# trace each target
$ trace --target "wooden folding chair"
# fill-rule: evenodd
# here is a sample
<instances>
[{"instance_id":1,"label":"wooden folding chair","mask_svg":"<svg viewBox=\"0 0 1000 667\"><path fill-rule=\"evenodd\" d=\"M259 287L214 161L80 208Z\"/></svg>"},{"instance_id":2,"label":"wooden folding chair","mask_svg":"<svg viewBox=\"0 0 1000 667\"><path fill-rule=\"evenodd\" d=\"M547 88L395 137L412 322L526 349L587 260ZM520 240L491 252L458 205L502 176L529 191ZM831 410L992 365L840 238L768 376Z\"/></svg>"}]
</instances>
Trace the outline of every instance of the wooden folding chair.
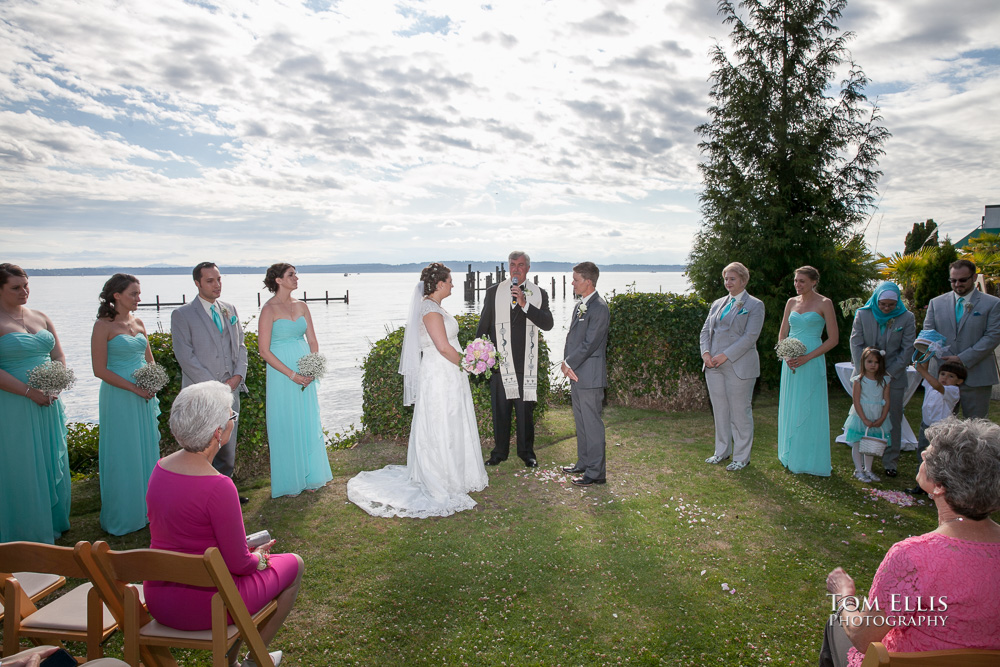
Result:
<instances>
[{"instance_id":1,"label":"wooden folding chair","mask_svg":"<svg viewBox=\"0 0 1000 667\"><path fill-rule=\"evenodd\" d=\"M9 576L17 580L28 599L35 603L66 584L65 577L46 573L28 572L0 572L0 587ZM0 590L0 621L4 620L4 612L2 588Z\"/></svg>"},{"instance_id":2,"label":"wooden folding chair","mask_svg":"<svg viewBox=\"0 0 1000 667\"><path fill-rule=\"evenodd\" d=\"M34 643L51 643L60 645L64 641L85 641L87 648L86 661L100 658L103 654L101 643L113 633L117 624L88 581L40 608L36 607L18 580L8 576L4 582L4 603L5 609L3 655L8 656L18 653L21 637L28 638ZM90 551L91 545L82 540L73 548L26 542L0 543L0 572L33 571L86 580L88 576L80 564L80 554Z\"/></svg>"},{"instance_id":3,"label":"wooden folding chair","mask_svg":"<svg viewBox=\"0 0 1000 667\"><path fill-rule=\"evenodd\" d=\"M1000 663L1000 650L960 649L918 652L894 653L889 652L881 642L872 642L865 653L865 657L861 667L997 667Z\"/></svg>"},{"instance_id":4,"label":"wooden folding chair","mask_svg":"<svg viewBox=\"0 0 1000 667\"><path fill-rule=\"evenodd\" d=\"M169 653L169 647L211 650L213 657L213 667L228 667L227 651L241 638L259 667L275 667L258 630L277 609L277 603L273 600L251 617L217 548L211 547L202 556L154 549L142 549L114 552L103 540L93 546L92 553L96 566L106 580L113 583L113 590L120 591L123 614L123 630L125 642L125 661L133 667L138 667L141 653L145 662L173 667L177 664ZM151 580L215 589L211 602L212 629L200 631L183 631L165 626L150 617L140 603L138 589L131 583ZM235 622L227 626L227 613Z\"/></svg>"}]
</instances>

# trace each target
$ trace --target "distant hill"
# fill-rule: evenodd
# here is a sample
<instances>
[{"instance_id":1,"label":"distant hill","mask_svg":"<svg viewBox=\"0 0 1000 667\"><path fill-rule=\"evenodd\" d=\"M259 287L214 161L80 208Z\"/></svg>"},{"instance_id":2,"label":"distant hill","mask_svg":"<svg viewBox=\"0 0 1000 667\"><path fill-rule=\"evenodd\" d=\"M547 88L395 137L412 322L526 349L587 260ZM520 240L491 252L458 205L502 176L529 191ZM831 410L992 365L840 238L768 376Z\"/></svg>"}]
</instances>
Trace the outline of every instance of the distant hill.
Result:
<instances>
[{"instance_id":1,"label":"distant hill","mask_svg":"<svg viewBox=\"0 0 1000 667\"><path fill-rule=\"evenodd\" d=\"M108 275L119 272L140 275L179 275L190 274L191 267L175 267L159 265L142 267L86 267L55 269L25 269L30 276L75 276ZM354 264L297 265L298 272L307 273L418 273L427 263L403 264L364 263ZM686 270L686 265L600 264L600 270L607 272L682 272ZM484 261L455 260L445 262L454 272L463 274L470 269L479 272L493 272L503 264L506 270L506 260ZM548 273L571 272L574 262L549 262L543 261L532 264L532 271ZM226 274L264 274L267 267L221 266L220 270Z\"/></svg>"}]
</instances>

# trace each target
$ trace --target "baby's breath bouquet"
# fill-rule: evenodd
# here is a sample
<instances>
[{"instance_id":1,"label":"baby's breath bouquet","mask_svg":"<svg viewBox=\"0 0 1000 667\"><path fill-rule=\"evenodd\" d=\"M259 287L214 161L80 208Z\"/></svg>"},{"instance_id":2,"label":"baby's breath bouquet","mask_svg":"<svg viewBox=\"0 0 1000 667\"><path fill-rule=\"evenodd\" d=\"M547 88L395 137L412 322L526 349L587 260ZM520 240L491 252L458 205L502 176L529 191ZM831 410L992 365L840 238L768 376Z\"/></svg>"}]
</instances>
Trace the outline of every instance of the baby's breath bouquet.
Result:
<instances>
[{"instance_id":1,"label":"baby's breath bouquet","mask_svg":"<svg viewBox=\"0 0 1000 667\"><path fill-rule=\"evenodd\" d=\"M787 360L791 358L799 357L805 355L807 352L806 346L798 339L789 337L778 342L775 347L776 355L781 359ZM796 369L792 368L793 375Z\"/></svg>"},{"instance_id":2,"label":"baby's breath bouquet","mask_svg":"<svg viewBox=\"0 0 1000 667\"><path fill-rule=\"evenodd\" d=\"M49 397L54 397L71 388L76 380L73 370L58 362L50 360L29 370L27 376L27 385L31 388L37 389Z\"/></svg>"},{"instance_id":3,"label":"baby's breath bouquet","mask_svg":"<svg viewBox=\"0 0 1000 667\"><path fill-rule=\"evenodd\" d=\"M300 357L297 363L298 369L298 374L319 380L325 375L326 369L326 360L325 355L318 353L310 353ZM302 391L306 390L304 386L300 390Z\"/></svg>"},{"instance_id":4,"label":"baby's breath bouquet","mask_svg":"<svg viewBox=\"0 0 1000 667\"><path fill-rule=\"evenodd\" d=\"M158 393L161 389L167 385L169 381L169 377L166 371L158 364L147 364L137 369L133 373L133 379L138 387L152 394Z\"/></svg>"}]
</instances>

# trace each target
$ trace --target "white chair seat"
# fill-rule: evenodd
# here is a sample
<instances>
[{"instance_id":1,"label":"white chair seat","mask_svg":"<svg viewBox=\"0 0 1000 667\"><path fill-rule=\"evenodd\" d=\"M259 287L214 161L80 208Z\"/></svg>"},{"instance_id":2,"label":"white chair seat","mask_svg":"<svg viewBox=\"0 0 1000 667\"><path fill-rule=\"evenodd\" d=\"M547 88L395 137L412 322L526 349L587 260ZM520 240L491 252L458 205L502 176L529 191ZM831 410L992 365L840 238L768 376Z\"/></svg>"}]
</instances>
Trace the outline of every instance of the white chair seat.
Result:
<instances>
[{"instance_id":1,"label":"white chair seat","mask_svg":"<svg viewBox=\"0 0 1000 667\"><path fill-rule=\"evenodd\" d=\"M201 641L210 641L212 637L212 633L211 629L196 631L188 631L180 630L163 625L156 620L152 620L140 628L140 636L149 638L153 637ZM227 639L231 639L237 635L239 631L235 624L231 624L227 626Z\"/></svg>"},{"instance_id":2,"label":"white chair seat","mask_svg":"<svg viewBox=\"0 0 1000 667\"><path fill-rule=\"evenodd\" d=\"M53 585L65 580L64 578L58 575L42 573L28 572L16 572L12 574L20 584L22 589L29 598L34 598L37 594Z\"/></svg>"},{"instance_id":3,"label":"white chair seat","mask_svg":"<svg viewBox=\"0 0 1000 667\"><path fill-rule=\"evenodd\" d=\"M87 596L92 586L91 582L79 586L61 597L42 607L37 611L26 618L21 625L24 629L33 629L81 631L86 631L86 614ZM115 622L108 608L102 604L103 616L103 630L109 630L115 626ZM136 585L141 601L144 605L144 592L141 585Z\"/></svg>"}]
</instances>

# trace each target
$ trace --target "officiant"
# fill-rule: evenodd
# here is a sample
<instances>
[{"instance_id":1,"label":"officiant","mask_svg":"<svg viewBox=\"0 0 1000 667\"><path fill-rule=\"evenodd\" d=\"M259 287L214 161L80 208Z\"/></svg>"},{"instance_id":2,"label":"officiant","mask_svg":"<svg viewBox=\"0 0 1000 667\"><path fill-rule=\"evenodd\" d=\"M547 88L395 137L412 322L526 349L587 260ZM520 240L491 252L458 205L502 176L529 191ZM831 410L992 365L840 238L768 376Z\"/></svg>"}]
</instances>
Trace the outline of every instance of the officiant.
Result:
<instances>
[{"instance_id":1,"label":"officiant","mask_svg":"<svg viewBox=\"0 0 1000 667\"><path fill-rule=\"evenodd\" d=\"M524 251L514 251L508 256L510 278L490 287L486 292L476 337L488 336L500 354L502 362L491 378L491 403L495 445L485 465L494 466L508 458L512 415L516 416L516 431L517 453L527 467L532 468L538 466L534 448L534 433L533 412L537 399L539 347L539 330L548 331L553 328L553 317L550 311L546 292L535 284L528 282L527 276L530 269L530 258Z\"/></svg>"}]
</instances>

